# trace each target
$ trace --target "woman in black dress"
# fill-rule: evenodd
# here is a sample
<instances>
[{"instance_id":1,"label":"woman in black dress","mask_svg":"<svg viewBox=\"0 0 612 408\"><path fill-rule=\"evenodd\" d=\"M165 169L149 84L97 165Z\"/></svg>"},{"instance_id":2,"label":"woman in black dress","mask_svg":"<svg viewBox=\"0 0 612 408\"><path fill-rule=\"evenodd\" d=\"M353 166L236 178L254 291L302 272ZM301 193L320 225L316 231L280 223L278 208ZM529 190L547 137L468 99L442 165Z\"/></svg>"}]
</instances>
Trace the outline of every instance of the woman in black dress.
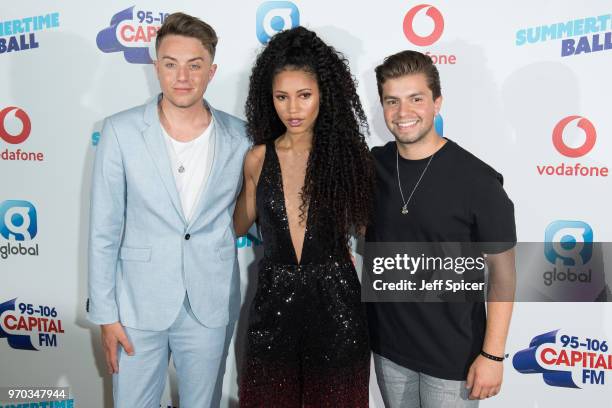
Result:
<instances>
[{"instance_id":1,"label":"woman in black dress","mask_svg":"<svg viewBox=\"0 0 612 408\"><path fill-rule=\"evenodd\" d=\"M349 252L348 241L351 231L363 231L369 219L373 181L373 168L363 133L367 128L366 119L346 60L311 31L298 27L275 35L258 57L252 72L246 108L247 127L254 146L245 159L243 188L236 205L234 223L237 235L243 235L257 218L263 240L264 257L259 266L257 291L250 310L245 364L240 383L240 405L246 407L367 407L370 360L366 320L360 297L360 286Z\"/></svg>"}]
</instances>

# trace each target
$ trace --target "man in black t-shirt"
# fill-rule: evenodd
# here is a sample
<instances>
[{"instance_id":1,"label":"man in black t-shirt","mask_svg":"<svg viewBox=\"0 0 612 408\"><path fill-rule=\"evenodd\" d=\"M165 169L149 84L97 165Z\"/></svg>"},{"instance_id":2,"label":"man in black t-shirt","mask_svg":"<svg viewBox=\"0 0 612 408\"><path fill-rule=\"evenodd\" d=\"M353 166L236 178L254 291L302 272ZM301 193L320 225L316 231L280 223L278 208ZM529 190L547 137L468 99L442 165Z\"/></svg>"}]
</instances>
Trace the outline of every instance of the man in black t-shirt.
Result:
<instances>
[{"instance_id":1,"label":"man in black t-shirt","mask_svg":"<svg viewBox=\"0 0 612 408\"><path fill-rule=\"evenodd\" d=\"M514 244L516 240L513 205L503 190L501 174L453 142L438 135L433 124L442 104L439 75L429 56L413 51L405 51L388 57L375 71L386 124L396 141L372 149L377 171L377 186L374 216L366 236L366 242L479 242L486 257L490 283L495 280L493 271L499 272L498 276L514 277ZM483 302L427 303L408 302L396 303L368 303L368 317L377 378L387 408L476 407L480 399L496 395L501 388L506 339L512 311L512 295L496 300L489 297L486 310ZM513 279L499 279L499 283L513 295Z\"/></svg>"}]
</instances>

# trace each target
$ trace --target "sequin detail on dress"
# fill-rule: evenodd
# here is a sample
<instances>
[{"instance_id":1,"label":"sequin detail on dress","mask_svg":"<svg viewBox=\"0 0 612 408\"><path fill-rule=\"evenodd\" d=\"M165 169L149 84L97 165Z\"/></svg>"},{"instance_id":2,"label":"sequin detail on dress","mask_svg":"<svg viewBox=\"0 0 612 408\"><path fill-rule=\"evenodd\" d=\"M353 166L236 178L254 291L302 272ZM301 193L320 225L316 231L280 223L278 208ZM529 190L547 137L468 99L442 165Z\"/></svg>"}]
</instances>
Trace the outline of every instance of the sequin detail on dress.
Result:
<instances>
[{"instance_id":1,"label":"sequin detail on dress","mask_svg":"<svg viewBox=\"0 0 612 408\"><path fill-rule=\"evenodd\" d=\"M257 209L264 245L264 257L259 265L257 291L249 312L246 357L240 388L240 407L335 407L357 408L368 406L368 393L370 358L366 320L363 306L360 299L360 284L348 253L334 254L329 252L333 246L318 239L317 225L311 225L306 216L306 228L301 259L299 265L291 239L284 199L280 166L274 144L266 145L266 153L256 193Z\"/></svg>"}]
</instances>

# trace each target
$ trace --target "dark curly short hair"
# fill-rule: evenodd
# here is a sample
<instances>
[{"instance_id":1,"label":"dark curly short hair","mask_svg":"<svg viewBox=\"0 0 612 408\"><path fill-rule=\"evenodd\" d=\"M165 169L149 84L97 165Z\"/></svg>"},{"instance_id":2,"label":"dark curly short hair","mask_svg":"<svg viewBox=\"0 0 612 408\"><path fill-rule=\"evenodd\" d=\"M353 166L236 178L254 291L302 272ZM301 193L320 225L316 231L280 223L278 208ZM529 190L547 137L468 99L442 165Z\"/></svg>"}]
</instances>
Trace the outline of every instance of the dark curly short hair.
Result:
<instances>
[{"instance_id":1,"label":"dark curly short hair","mask_svg":"<svg viewBox=\"0 0 612 408\"><path fill-rule=\"evenodd\" d=\"M351 231L367 226L372 209L374 178L373 164L365 138L368 131L367 119L356 91L356 82L350 72L348 63L344 56L322 41L314 32L301 26L276 34L258 56L252 71L246 105L247 129L254 144L266 144L285 133L286 128L277 114L273 103L272 84L276 74L285 70L302 70L315 75L320 92L319 113L314 126L312 147L308 160L304 184L301 194L302 199L301 214L302 220L307 207L310 222L316 224L318 230L326 229L326 235L335 242L343 242L345 247Z\"/></svg>"},{"instance_id":2,"label":"dark curly short hair","mask_svg":"<svg viewBox=\"0 0 612 408\"><path fill-rule=\"evenodd\" d=\"M382 87L386 80L397 78L407 75L422 74L427 78L427 83L428 87L432 92L433 99L436 100L441 94L441 89L439 73L431 58L427 55L414 50L405 50L392 55L385 58L382 64L375 68L379 97L382 103Z\"/></svg>"}]
</instances>

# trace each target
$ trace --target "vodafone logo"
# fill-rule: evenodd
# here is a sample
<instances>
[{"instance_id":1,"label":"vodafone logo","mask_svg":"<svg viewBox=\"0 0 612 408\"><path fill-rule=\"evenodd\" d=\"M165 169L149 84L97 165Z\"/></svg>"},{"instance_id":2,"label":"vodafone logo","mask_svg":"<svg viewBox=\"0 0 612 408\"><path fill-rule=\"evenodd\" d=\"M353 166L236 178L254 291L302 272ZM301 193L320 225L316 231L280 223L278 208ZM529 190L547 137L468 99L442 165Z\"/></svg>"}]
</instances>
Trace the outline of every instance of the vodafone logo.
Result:
<instances>
[{"instance_id":1,"label":"vodafone logo","mask_svg":"<svg viewBox=\"0 0 612 408\"><path fill-rule=\"evenodd\" d=\"M575 158L583 156L590 152L594 146L596 141L596 131L594 125L587 119L576 115L563 118L554 128L552 138L553 144L558 151L565 156ZM580 146L576 147L571 147L567 145L563 139L563 133L568 124L578 119L577 126L583 130L586 136L584 143Z\"/></svg>"},{"instance_id":2,"label":"vodafone logo","mask_svg":"<svg viewBox=\"0 0 612 408\"><path fill-rule=\"evenodd\" d=\"M552 139L553 144L558 152L567 157L573 159L580 158L588 154L593 148L596 142L597 136L595 126L587 119L577 115L572 115L564 118L556 124L553 130ZM576 161L561 163L545 163L536 165L537 173L541 176L562 176L595 177L608 177L609 171L607 166L592 165L581 163ZM570 131L566 130L569 124L575 122L576 127L580 129L578 133L584 133L584 141L581 141L579 146L569 145L564 139L564 135L569 136Z\"/></svg>"},{"instance_id":3,"label":"vodafone logo","mask_svg":"<svg viewBox=\"0 0 612 408\"><path fill-rule=\"evenodd\" d=\"M14 106L10 106L0 110L0 139L11 145L15 145L23 143L30 135L32 126L30 118L24 110ZM25 151L20 147L15 149L9 146L0 151L0 160L7 161L44 161L44 152L31 152Z\"/></svg>"},{"instance_id":4,"label":"vodafone logo","mask_svg":"<svg viewBox=\"0 0 612 408\"><path fill-rule=\"evenodd\" d=\"M429 46L436 42L442 35L444 28L444 20L442 14L436 7L426 4L421 4L410 9L404 17L403 26L403 30L406 37L410 42L418 46ZM426 15L433 20L434 25L434 29L429 35L425 36L418 35L414 30L413 23L417 14L424 8L427 8Z\"/></svg>"},{"instance_id":5,"label":"vodafone logo","mask_svg":"<svg viewBox=\"0 0 612 408\"><path fill-rule=\"evenodd\" d=\"M0 110L0 138L10 144L19 144L25 141L29 137L31 130L31 123L30 119L24 110L13 106ZM22 125L21 132L15 135L8 132L6 128L7 115L15 110L14 116L21 121Z\"/></svg>"}]
</instances>

